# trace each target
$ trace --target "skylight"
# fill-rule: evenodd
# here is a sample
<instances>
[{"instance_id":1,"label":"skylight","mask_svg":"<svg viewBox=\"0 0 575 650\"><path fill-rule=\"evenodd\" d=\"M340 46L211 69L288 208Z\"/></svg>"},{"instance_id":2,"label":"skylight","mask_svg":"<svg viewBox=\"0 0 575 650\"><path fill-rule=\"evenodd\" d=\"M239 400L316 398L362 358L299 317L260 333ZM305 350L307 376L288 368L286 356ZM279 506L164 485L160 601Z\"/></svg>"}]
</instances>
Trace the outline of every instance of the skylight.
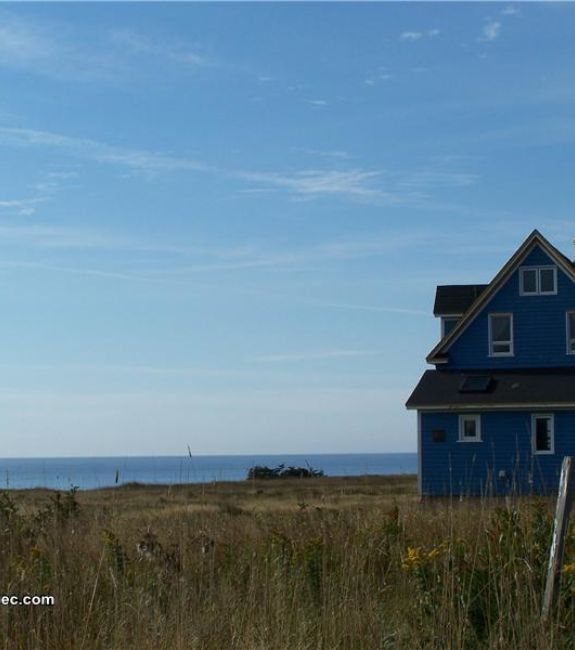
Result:
<instances>
[{"instance_id":1,"label":"skylight","mask_svg":"<svg viewBox=\"0 0 575 650\"><path fill-rule=\"evenodd\" d=\"M474 376L468 376L464 378L460 385L459 390L460 393L482 393L487 392L490 388L492 383L492 379L490 376L482 375L476 375Z\"/></svg>"}]
</instances>

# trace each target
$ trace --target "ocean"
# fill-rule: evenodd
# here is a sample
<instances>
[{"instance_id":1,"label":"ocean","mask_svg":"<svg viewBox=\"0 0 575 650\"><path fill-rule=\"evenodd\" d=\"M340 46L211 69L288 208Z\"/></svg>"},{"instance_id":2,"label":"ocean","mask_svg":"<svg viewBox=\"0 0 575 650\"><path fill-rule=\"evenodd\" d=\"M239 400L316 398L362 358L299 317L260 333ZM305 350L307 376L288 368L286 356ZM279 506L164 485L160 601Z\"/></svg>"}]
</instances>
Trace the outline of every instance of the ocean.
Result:
<instances>
[{"instance_id":1,"label":"ocean","mask_svg":"<svg viewBox=\"0 0 575 650\"><path fill-rule=\"evenodd\" d=\"M150 484L173 484L240 480L245 479L249 468L255 465L274 467L282 463L286 466L308 466L323 470L327 476L341 476L415 474L417 470L417 453L372 453L366 454L247 455L112 457L0 459L0 489L18 489L39 487L66 490L73 486L83 489L100 488L134 482Z\"/></svg>"}]
</instances>

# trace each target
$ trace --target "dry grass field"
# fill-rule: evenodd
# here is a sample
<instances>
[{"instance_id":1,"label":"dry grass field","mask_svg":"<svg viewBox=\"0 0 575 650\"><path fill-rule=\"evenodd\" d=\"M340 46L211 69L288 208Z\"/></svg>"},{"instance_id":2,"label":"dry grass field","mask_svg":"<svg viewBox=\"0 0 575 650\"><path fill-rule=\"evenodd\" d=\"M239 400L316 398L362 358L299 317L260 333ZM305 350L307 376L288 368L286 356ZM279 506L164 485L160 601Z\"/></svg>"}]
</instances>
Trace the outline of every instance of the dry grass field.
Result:
<instances>
[{"instance_id":1,"label":"dry grass field","mask_svg":"<svg viewBox=\"0 0 575 650\"><path fill-rule=\"evenodd\" d=\"M0 568L3 594L48 594L56 596L56 606L0 606L1 647L57 650L87 648L118 649L213 649L460 648L575 648L575 550L570 539L560 599L554 620L542 626L539 615L551 525L551 501L440 500L419 501L414 477L362 477L251 481L170 487L131 486L66 494L37 490L4 493L0 498Z\"/></svg>"}]
</instances>

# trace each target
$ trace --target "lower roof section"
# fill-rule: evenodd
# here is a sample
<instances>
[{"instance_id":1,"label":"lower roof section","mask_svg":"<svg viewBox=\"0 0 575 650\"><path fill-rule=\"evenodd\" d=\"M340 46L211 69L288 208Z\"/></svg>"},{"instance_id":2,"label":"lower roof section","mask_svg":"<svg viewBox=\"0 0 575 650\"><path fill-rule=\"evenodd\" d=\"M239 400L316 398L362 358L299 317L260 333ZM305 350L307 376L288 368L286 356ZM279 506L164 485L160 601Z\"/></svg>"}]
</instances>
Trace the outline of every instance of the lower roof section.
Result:
<instances>
[{"instance_id":1,"label":"lower roof section","mask_svg":"<svg viewBox=\"0 0 575 650\"><path fill-rule=\"evenodd\" d=\"M439 370L426 370L406 404L407 409L432 410L445 410L475 408L560 408L575 407L575 368L573 369L551 369L479 371L458 372ZM484 390L467 390L470 385L485 387ZM470 377L486 379L468 381Z\"/></svg>"},{"instance_id":2,"label":"lower roof section","mask_svg":"<svg viewBox=\"0 0 575 650\"><path fill-rule=\"evenodd\" d=\"M483 283L479 285L443 285L437 286L433 313L435 316L448 315L460 315L464 313L484 290L489 286Z\"/></svg>"}]
</instances>

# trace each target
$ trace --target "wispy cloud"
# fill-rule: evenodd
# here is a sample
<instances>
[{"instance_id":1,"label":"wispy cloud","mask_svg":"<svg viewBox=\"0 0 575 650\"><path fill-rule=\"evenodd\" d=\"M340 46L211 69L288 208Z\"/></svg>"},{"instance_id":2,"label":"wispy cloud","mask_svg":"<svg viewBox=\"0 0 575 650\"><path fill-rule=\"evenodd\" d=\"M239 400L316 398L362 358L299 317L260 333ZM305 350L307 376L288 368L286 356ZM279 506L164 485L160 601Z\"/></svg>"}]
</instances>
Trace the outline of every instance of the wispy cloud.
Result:
<instances>
[{"instance_id":1,"label":"wispy cloud","mask_svg":"<svg viewBox=\"0 0 575 650\"><path fill-rule=\"evenodd\" d=\"M114 164L145 172L166 172L183 170L192 171L213 171L210 166L198 161L170 156L162 153L118 147L90 139L69 137L65 135L31 129L0 127L0 144L22 147L27 146L42 146L56 148L63 150L76 157L91 160L102 163Z\"/></svg>"},{"instance_id":2,"label":"wispy cloud","mask_svg":"<svg viewBox=\"0 0 575 650\"><path fill-rule=\"evenodd\" d=\"M0 208L17 208L24 207L29 205L38 203L47 200L44 198L35 198L31 199L20 199L0 200Z\"/></svg>"},{"instance_id":3,"label":"wispy cloud","mask_svg":"<svg viewBox=\"0 0 575 650\"><path fill-rule=\"evenodd\" d=\"M304 154L312 156L317 156L322 158L326 158L340 160L347 160L353 157L349 152L341 150L325 150L309 148L306 148L301 150Z\"/></svg>"},{"instance_id":4,"label":"wispy cloud","mask_svg":"<svg viewBox=\"0 0 575 650\"><path fill-rule=\"evenodd\" d=\"M46 259L12 259L4 257L0 262L0 267L36 271L71 273L131 280L181 282L188 281L189 276L197 274L223 273L244 270L271 269L286 270L316 268L319 263L330 264L399 253L429 242L429 232L415 232L403 233L377 232L365 237L320 242L314 245L281 249L248 245L225 248L188 246L184 243L168 244L149 242L93 230L69 227L51 227L35 224L19 225L0 225L0 246L11 251L30 249L46 250ZM77 255L69 258L62 257L56 265L49 253L54 250L59 251L74 250L121 252L122 256L109 256L103 267L101 258L97 263L100 267L91 266L92 257L86 256L79 261ZM312 302L317 305L335 308L396 313L416 313L412 310L392 305L342 304L336 301Z\"/></svg>"},{"instance_id":5,"label":"wispy cloud","mask_svg":"<svg viewBox=\"0 0 575 650\"><path fill-rule=\"evenodd\" d=\"M241 192L248 194L257 194L269 192L283 192L297 200L309 200L332 197L337 197L383 205L419 205L430 198L417 191L417 184L431 190L446 186L458 186L469 185L477 179L474 175L446 170L432 170L419 173L419 178L413 178L413 172L387 174L383 169L350 168L346 169L302 169L291 171L267 171L228 169L209 164L203 161L157 152L115 146L88 138L77 138L51 132L22 128L0 127L0 145L19 147L46 147L60 150L76 158L119 167L151 177L161 173L196 172L218 176L240 181L247 185ZM331 152L331 157L345 159L344 152Z\"/></svg>"},{"instance_id":6,"label":"wispy cloud","mask_svg":"<svg viewBox=\"0 0 575 650\"><path fill-rule=\"evenodd\" d=\"M400 34L399 39L406 42L415 42L425 38L432 38L437 37L440 33L439 29L435 28L421 31L405 31Z\"/></svg>"},{"instance_id":7,"label":"wispy cloud","mask_svg":"<svg viewBox=\"0 0 575 650\"><path fill-rule=\"evenodd\" d=\"M373 86L379 83L383 82L387 82L393 79L393 75L384 67L380 67L375 73L370 74L370 76L364 79L364 84L369 86Z\"/></svg>"},{"instance_id":8,"label":"wispy cloud","mask_svg":"<svg viewBox=\"0 0 575 650\"><path fill-rule=\"evenodd\" d=\"M405 41L415 41L419 40L423 37L423 33L422 32L414 31L405 31L400 34L400 40Z\"/></svg>"},{"instance_id":9,"label":"wispy cloud","mask_svg":"<svg viewBox=\"0 0 575 650\"><path fill-rule=\"evenodd\" d=\"M95 28L81 38L71 24L62 21L36 20L4 11L0 15L0 66L67 81L92 81L96 80L115 81L134 77L151 70L150 62L159 66L171 64L187 70L214 64L196 47L191 47L185 43L161 41L131 29L116 29L110 32L101 32ZM139 65L146 59L149 65Z\"/></svg>"},{"instance_id":10,"label":"wispy cloud","mask_svg":"<svg viewBox=\"0 0 575 650\"><path fill-rule=\"evenodd\" d=\"M404 233L373 233L367 238L354 238L323 242L314 245L284 250L247 249L244 253L216 261L206 262L189 265L168 266L161 268L141 269L140 272L150 277L173 277L199 273L220 272L261 268L293 269L311 266L315 267L322 262L335 262L376 257L413 249L419 245L429 245L430 233L426 231L416 232L411 231ZM375 306L352 304L342 304L338 302L299 299L310 304L338 308L396 313L419 313L409 309L400 308L393 306Z\"/></svg>"},{"instance_id":11,"label":"wispy cloud","mask_svg":"<svg viewBox=\"0 0 575 650\"><path fill-rule=\"evenodd\" d=\"M65 187L70 185L70 181L78 177L78 172L74 171L57 171L44 173L41 180L30 185L31 188L36 191L44 194L53 197L56 192L61 190Z\"/></svg>"},{"instance_id":12,"label":"wispy cloud","mask_svg":"<svg viewBox=\"0 0 575 650\"><path fill-rule=\"evenodd\" d=\"M29 246L44 248L113 249L123 250L130 249L134 243L129 240L88 229L39 225L35 224L22 225L2 224L0 228L0 243Z\"/></svg>"},{"instance_id":13,"label":"wispy cloud","mask_svg":"<svg viewBox=\"0 0 575 650\"><path fill-rule=\"evenodd\" d=\"M193 67L207 65L208 61L203 55L183 44L170 44L152 39L132 29L118 29L112 31L109 36L112 43L123 48L129 53L135 55L146 55L160 58L169 61Z\"/></svg>"},{"instance_id":14,"label":"wispy cloud","mask_svg":"<svg viewBox=\"0 0 575 650\"><path fill-rule=\"evenodd\" d=\"M49 199L46 197L36 197L36 198L0 200L0 211L16 214L22 216L30 216L36 212L36 206L41 203L45 202Z\"/></svg>"},{"instance_id":15,"label":"wispy cloud","mask_svg":"<svg viewBox=\"0 0 575 650\"><path fill-rule=\"evenodd\" d=\"M450 171L438 169L419 170L418 171L404 175L398 182L399 187L405 188L414 191L421 191L435 189L442 187L452 188L463 187L467 187L476 184L480 177L478 174L460 171Z\"/></svg>"},{"instance_id":16,"label":"wispy cloud","mask_svg":"<svg viewBox=\"0 0 575 650\"><path fill-rule=\"evenodd\" d=\"M238 172L237 176L245 180L259 185L258 189L285 191L300 199L311 199L329 196L346 196L351 198L396 204L406 202L406 198L382 189L379 182L384 174L383 170L374 170L353 169L344 171L336 170L303 170L289 174L268 172Z\"/></svg>"},{"instance_id":17,"label":"wispy cloud","mask_svg":"<svg viewBox=\"0 0 575 650\"><path fill-rule=\"evenodd\" d=\"M0 269L16 269L37 272L50 272L86 276L92 276L101 278L118 280L119 279L133 281L143 279L134 274L129 274L87 267L74 267L37 262L31 262L19 260L0 260Z\"/></svg>"},{"instance_id":18,"label":"wispy cloud","mask_svg":"<svg viewBox=\"0 0 575 650\"><path fill-rule=\"evenodd\" d=\"M489 20L484 26L482 32L482 36L481 40L488 41L495 41L500 35L502 25L501 22L494 20Z\"/></svg>"},{"instance_id":19,"label":"wispy cloud","mask_svg":"<svg viewBox=\"0 0 575 650\"><path fill-rule=\"evenodd\" d=\"M504 15L509 16L514 15L518 15L520 12L519 8L515 5L509 5L502 9L501 14Z\"/></svg>"},{"instance_id":20,"label":"wispy cloud","mask_svg":"<svg viewBox=\"0 0 575 650\"><path fill-rule=\"evenodd\" d=\"M266 190L274 189L288 191L299 197L312 198L330 195L345 195L352 198L360 198L395 199L390 195L370 185L382 172L353 169L345 171L321 170L304 170L289 174L234 170L223 170L196 160L171 156L163 153L117 147L89 139L72 137L48 132L28 129L0 127L0 144L22 147L29 146L39 146L55 148L66 151L73 156L101 163L117 165L136 171L150 173L184 171L191 171L224 175L252 183L263 185Z\"/></svg>"},{"instance_id":21,"label":"wispy cloud","mask_svg":"<svg viewBox=\"0 0 575 650\"><path fill-rule=\"evenodd\" d=\"M327 360L358 357L372 356L381 354L383 352L376 350L349 350L345 349L341 350L326 350L297 353L287 353L264 355L256 357L256 361L271 363L296 362L304 361Z\"/></svg>"},{"instance_id":22,"label":"wispy cloud","mask_svg":"<svg viewBox=\"0 0 575 650\"><path fill-rule=\"evenodd\" d=\"M224 248L192 245L181 243L163 243L143 241L131 236L88 228L65 226L50 226L25 222L27 224L0 224L0 244L44 249L99 250L139 254L149 254L183 258L188 257L230 261L251 259L255 253L252 247L240 246Z\"/></svg>"},{"instance_id":23,"label":"wispy cloud","mask_svg":"<svg viewBox=\"0 0 575 650\"><path fill-rule=\"evenodd\" d=\"M58 171L54 172L48 172L46 175L49 179L66 180L72 179L78 177L79 173L76 171Z\"/></svg>"},{"instance_id":24,"label":"wispy cloud","mask_svg":"<svg viewBox=\"0 0 575 650\"><path fill-rule=\"evenodd\" d=\"M44 30L23 21L7 15L3 12L0 27L0 65L9 66L20 68L26 68L32 65L40 64L47 59L62 55L63 51L61 46Z\"/></svg>"},{"instance_id":25,"label":"wispy cloud","mask_svg":"<svg viewBox=\"0 0 575 650\"><path fill-rule=\"evenodd\" d=\"M281 249L247 246L224 249L149 244L100 233L64 228L49 228L41 226L1 226L0 231L0 246L8 247L12 254L18 248L36 247L48 251L44 260L12 259L4 257L0 262L0 269L19 269L23 271L85 275L105 279L189 285L191 276L254 270L293 270L318 269L321 264L335 266L357 260L395 256L400 260L407 252L411 255L431 247L463 255L486 251L467 249L469 237L458 238L452 234L447 235L428 230L407 230L403 232L374 232L364 237L321 242L314 245ZM275 292L267 298L300 303L323 308L412 316L428 316L427 312L396 303L369 304L300 296L279 296ZM90 261L97 258L86 256L59 257L59 263L54 263L50 249L101 249L111 251L121 251L122 255L99 260L93 267ZM258 297L265 297L264 293L256 292Z\"/></svg>"},{"instance_id":26,"label":"wispy cloud","mask_svg":"<svg viewBox=\"0 0 575 650\"><path fill-rule=\"evenodd\" d=\"M61 80L92 80L96 78L110 78L115 76L114 64L109 55L95 50L90 52L85 45L75 43L68 25L61 23L42 22L24 18L3 11L0 15L0 66ZM120 68L116 61L116 69Z\"/></svg>"}]
</instances>

